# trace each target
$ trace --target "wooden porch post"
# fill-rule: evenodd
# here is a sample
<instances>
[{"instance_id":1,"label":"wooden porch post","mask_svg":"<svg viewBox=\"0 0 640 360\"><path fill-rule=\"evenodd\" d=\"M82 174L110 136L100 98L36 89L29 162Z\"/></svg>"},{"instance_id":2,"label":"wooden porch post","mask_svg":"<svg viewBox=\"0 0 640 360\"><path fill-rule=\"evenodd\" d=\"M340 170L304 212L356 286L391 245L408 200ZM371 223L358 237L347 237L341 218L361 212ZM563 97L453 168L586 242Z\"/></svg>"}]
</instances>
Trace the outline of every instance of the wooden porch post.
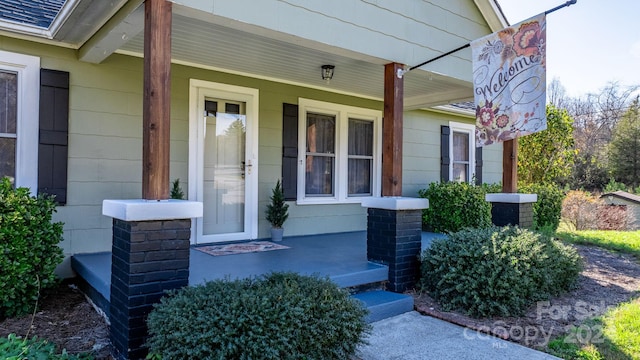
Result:
<instances>
[{"instance_id":1,"label":"wooden porch post","mask_svg":"<svg viewBox=\"0 0 640 360\"><path fill-rule=\"evenodd\" d=\"M171 55L171 38L172 4L166 0L145 0L144 42L144 73L143 118L143 150L142 193L144 199L151 200L164 200L169 198L170 133L170 99Z\"/></svg>"},{"instance_id":2,"label":"wooden porch post","mask_svg":"<svg viewBox=\"0 0 640 360\"><path fill-rule=\"evenodd\" d=\"M398 70L403 69L404 65L397 63L385 64L384 88L383 140L382 161L382 196L402 196L402 161L403 139L403 78L398 76Z\"/></svg>"},{"instance_id":3,"label":"wooden porch post","mask_svg":"<svg viewBox=\"0 0 640 360\"><path fill-rule=\"evenodd\" d=\"M517 193L517 166L518 146L518 142L516 138L512 140L508 140L503 143L503 168L502 193Z\"/></svg>"}]
</instances>

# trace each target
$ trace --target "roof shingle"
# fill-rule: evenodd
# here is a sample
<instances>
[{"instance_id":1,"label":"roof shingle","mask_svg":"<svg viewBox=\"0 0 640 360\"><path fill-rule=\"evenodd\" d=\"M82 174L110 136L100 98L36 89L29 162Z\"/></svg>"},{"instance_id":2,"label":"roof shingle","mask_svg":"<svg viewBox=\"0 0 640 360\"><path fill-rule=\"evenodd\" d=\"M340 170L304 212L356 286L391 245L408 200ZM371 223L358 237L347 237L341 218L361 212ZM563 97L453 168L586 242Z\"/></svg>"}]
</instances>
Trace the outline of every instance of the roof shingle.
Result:
<instances>
[{"instance_id":1,"label":"roof shingle","mask_svg":"<svg viewBox=\"0 0 640 360\"><path fill-rule=\"evenodd\" d=\"M2 0L0 3L0 19L7 20L48 29L51 24L63 6L66 0Z\"/></svg>"}]
</instances>

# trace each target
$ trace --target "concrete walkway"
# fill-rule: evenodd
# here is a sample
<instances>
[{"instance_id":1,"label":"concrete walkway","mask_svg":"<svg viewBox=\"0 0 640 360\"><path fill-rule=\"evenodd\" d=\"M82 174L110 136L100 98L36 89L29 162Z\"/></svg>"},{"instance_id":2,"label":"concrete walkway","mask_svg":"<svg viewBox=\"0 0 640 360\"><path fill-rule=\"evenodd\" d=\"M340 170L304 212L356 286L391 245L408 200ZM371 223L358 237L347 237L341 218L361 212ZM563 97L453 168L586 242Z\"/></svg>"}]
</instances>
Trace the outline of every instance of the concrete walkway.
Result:
<instances>
[{"instance_id":1,"label":"concrete walkway","mask_svg":"<svg viewBox=\"0 0 640 360\"><path fill-rule=\"evenodd\" d=\"M514 343L499 339L434 318L422 315L414 311L373 323L373 330L368 339L369 344L360 348L358 355L362 360L412 360L435 359L441 360L450 359L462 360L467 359L525 359L529 360L554 359L559 358Z\"/></svg>"}]
</instances>

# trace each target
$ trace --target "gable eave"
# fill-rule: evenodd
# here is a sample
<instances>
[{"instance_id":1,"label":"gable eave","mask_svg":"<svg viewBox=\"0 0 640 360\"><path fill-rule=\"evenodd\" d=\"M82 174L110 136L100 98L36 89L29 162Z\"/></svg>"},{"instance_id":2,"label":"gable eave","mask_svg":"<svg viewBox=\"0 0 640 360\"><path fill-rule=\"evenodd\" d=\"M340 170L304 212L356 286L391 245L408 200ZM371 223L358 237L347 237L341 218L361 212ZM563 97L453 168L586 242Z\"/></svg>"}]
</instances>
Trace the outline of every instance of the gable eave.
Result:
<instances>
[{"instance_id":1,"label":"gable eave","mask_svg":"<svg viewBox=\"0 0 640 360\"><path fill-rule=\"evenodd\" d=\"M476 5L490 28L494 32L498 31L510 25L500 6L497 0L474 0L475 5Z\"/></svg>"},{"instance_id":2,"label":"gable eave","mask_svg":"<svg viewBox=\"0 0 640 360\"><path fill-rule=\"evenodd\" d=\"M47 27L37 25L6 18L0 18L0 32L5 36L29 40L42 43L77 49L89 39L122 7L126 4L128 0L106 1L80 0L67 0Z\"/></svg>"}]
</instances>

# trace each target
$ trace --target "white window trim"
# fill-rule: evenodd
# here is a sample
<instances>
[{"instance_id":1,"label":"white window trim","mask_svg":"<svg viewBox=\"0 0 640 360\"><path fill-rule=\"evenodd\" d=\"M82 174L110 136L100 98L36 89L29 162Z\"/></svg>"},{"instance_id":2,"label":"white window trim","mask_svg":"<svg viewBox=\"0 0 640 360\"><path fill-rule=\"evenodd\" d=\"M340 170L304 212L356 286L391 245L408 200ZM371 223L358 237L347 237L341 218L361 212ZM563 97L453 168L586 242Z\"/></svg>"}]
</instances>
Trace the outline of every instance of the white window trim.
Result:
<instances>
[{"instance_id":1,"label":"white window trim","mask_svg":"<svg viewBox=\"0 0 640 360\"><path fill-rule=\"evenodd\" d=\"M32 194L37 192L38 176L39 108L40 78L40 58L22 54L0 51L0 69L18 73L17 124L16 161L16 175L15 183L16 187L25 187L30 188Z\"/></svg>"},{"instance_id":2,"label":"white window trim","mask_svg":"<svg viewBox=\"0 0 640 360\"><path fill-rule=\"evenodd\" d=\"M450 161L449 168L449 177L450 181L455 181L453 178L453 171L454 163L453 150L454 142L453 138L454 132L461 132L469 134L469 175L468 182L472 183L475 176L475 132L476 128L474 124L470 124L454 122L449 122L450 131L449 134L449 157Z\"/></svg>"},{"instance_id":3,"label":"white window trim","mask_svg":"<svg viewBox=\"0 0 640 360\"><path fill-rule=\"evenodd\" d=\"M382 112L375 110L313 100L299 97L298 136L297 203L298 205L314 204L361 203L363 199L380 196L381 190L381 171L382 165L381 161L382 145ZM305 171L306 157L306 124L308 112L330 115L336 116L336 150L334 178L334 196L324 197L307 197L305 193L305 185L306 175ZM372 196L348 196L348 132L349 118L373 121L374 125L374 152L372 177Z\"/></svg>"}]
</instances>

